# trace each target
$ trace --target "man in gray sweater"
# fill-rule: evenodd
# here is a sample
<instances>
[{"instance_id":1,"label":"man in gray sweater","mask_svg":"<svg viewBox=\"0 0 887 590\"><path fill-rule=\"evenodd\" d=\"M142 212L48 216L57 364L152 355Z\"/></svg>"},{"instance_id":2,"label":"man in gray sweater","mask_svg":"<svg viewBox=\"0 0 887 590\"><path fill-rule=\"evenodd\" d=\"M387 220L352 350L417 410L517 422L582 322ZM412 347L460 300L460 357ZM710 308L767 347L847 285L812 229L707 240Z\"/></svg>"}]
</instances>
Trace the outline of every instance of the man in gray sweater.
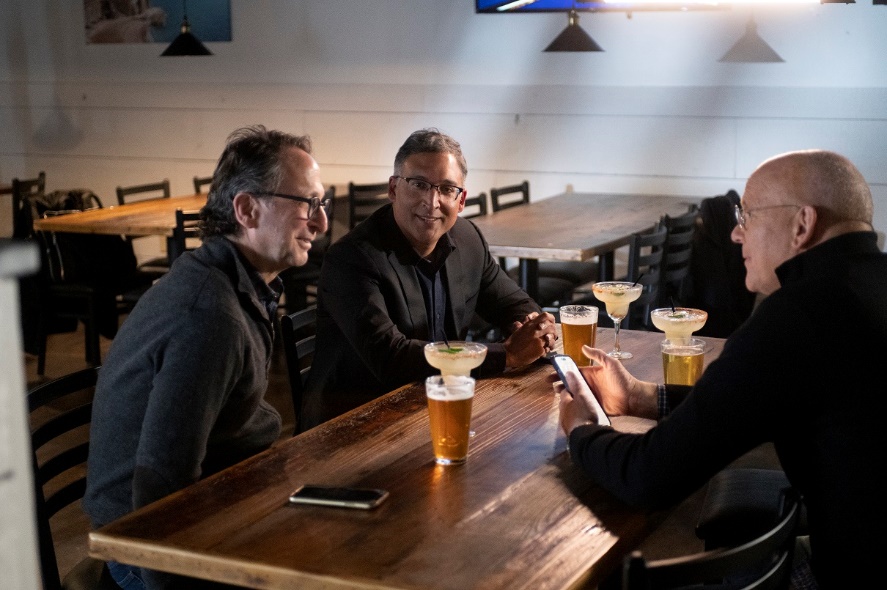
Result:
<instances>
[{"instance_id":1,"label":"man in gray sweater","mask_svg":"<svg viewBox=\"0 0 887 590\"><path fill-rule=\"evenodd\" d=\"M169 272L145 294L122 326L101 369L94 402L86 494L82 505L97 528L269 447L281 435L281 415L264 400L273 342L273 321L282 287L277 274L287 268L305 264L313 238L326 230L328 222L317 162L310 154L310 140L257 126L233 132L216 168L206 206L201 210L202 247L178 257ZM109 571L122 588L194 587L195 581L111 561Z\"/></svg>"}]
</instances>

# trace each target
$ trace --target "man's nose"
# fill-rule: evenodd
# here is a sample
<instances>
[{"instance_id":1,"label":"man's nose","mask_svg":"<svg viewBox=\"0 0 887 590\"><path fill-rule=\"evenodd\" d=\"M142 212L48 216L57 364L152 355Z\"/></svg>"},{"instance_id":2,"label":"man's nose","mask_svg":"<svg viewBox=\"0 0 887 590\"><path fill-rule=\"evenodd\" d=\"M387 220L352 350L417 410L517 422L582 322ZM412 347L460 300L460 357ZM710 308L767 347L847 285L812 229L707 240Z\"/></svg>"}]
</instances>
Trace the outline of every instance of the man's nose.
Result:
<instances>
[{"instance_id":1,"label":"man's nose","mask_svg":"<svg viewBox=\"0 0 887 590\"><path fill-rule=\"evenodd\" d=\"M735 243L739 243L739 244L743 243L744 231L741 226L738 224L734 226L734 227L730 234L731 240Z\"/></svg>"}]
</instances>

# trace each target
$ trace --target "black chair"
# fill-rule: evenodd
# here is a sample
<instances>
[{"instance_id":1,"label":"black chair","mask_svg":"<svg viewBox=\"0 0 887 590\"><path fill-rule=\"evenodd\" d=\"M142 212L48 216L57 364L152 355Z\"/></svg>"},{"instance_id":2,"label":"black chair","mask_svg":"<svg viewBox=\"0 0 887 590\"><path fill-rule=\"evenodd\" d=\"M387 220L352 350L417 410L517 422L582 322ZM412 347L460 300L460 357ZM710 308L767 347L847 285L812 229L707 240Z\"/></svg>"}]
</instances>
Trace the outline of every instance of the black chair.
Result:
<instances>
[{"instance_id":1,"label":"black chair","mask_svg":"<svg viewBox=\"0 0 887 590\"><path fill-rule=\"evenodd\" d=\"M281 328L292 398L295 420L295 434L300 434L301 427L302 396L315 349L316 306L311 306L305 309L285 315L281 317Z\"/></svg>"},{"instance_id":2,"label":"black chair","mask_svg":"<svg viewBox=\"0 0 887 590\"><path fill-rule=\"evenodd\" d=\"M194 240L199 240L200 234L199 221L200 223L200 211L184 211L181 209L176 209L176 226L173 231L173 235L168 241L167 250L170 264L184 252L195 248Z\"/></svg>"},{"instance_id":3,"label":"black chair","mask_svg":"<svg viewBox=\"0 0 887 590\"><path fill-rule=\"evenodd\" d=\"M663 216L662 221L668 231L664 255L660 298L657 303L657 307L684 306L681 296L681 289L690 272L693 239L699 217L699 211L697 205L692 205L687 213L675 217Z\"/></svg>"},{"instance_id":4,"label":"black chair","mask_svg":"<svg viewBox=\"0 0 887 590\"><path fill-rule=\"evenodd\" d=\"M45 192L45 172L41 171L35 179L23 179L13 178L12 183L12 211L13 233L12 237L22 239L29 238L32 234L33 211L31 207L33 201L43 196Z\"/></svg>"},{"instance_id":5,"label":"black chair","mask_svg":"<svg viewBox=\"0 0 887 590\"><path fill-rule=\"evenodd\" d=\"M349 228L353 229L357 224L367 218L374 212L389 202L388 195L388 183L364 184L356 184L349 181L348 190L349 214Z\"/></svg>"},{"instance_id":6,"label":"black chair","mask_svg":"<svg viewBox=\"0 0 887 590\"><path fill-rule=\"evenodd\" d=\"M60 590L64 588L91 588L97 590L119 588L111 577L104 562L85 556L61 581L50 522L51 517L70 505L82 499L86 488L86 464L89 446L89 431L93 394L100 368L94 366L34 387L27 395L30 416L40 567L44 590Z\"/></svg>"},{"instance_id":7,"label":"black chair","mask_svg":"<svg viewBox=\"0 0 887 590\"><path fill-rule=\"evenodd\" d=\"M330 199L330 208L327 215L328 219L327 231L323 234L317 236L313 242L308 254L308 261L304 266L288 268L279 275L284 285L284 304L289 313L304 309L310 304L316 302L317 292L317 286L324 257L332 242L333 219L335 203L335 186L330 186L324 193L324 199Z\"/></svg>"},{"instance_id":8,"label":"black chair","mask_svg":"<svg viewBox=\"0 0 887 590\"><path fill-rule=\"evenodd\" d=\"M194 176L193 179L195 193L203 193L203 187L205 186L209 187L212 182L212 176L202 177Z\"/></svg>"},{"instance_id":9,"label":"black chair","mask_svg":"<svg viewBox=\"0 0 887 590\"><path fill-rule=\"evenodd\" d=\"M641 296L630 305L628 316L623 321L621 327L628 329L655 329L652 325L650 318L650 311L654 309L659 297L665 246L667 238L667 228L662 224L658 224L651 233L634 234L629 249L626 280L636 281L644 286Z\"/></svg>"},{"instance_id":10,"label":"black chair","mask_svg":"<svg viewBox=\"0 0 887 590\"><path fill-rule=\"evenodd\" d=\"M461 214L462 217L468 219L484 216L488 215L488 209L487 194L482 192L477 195L470 197L466 197L463 210Z\"/></svg>"},{"instance_id":11,"label":"black chair","mask_svg":"<svg viewBox=\"0 0 887 590\"><path fill-rule=\"evenodd\" d=\"M170 183L167 178L160 182L123 187L119 185L116 189L117 198L120 205L147 200L170 198ZM139 271L147 278L156 279L169 271L169 256L152 258L139 264ZM127 237L132 244L134 240L152 240L154 236L146 236L137 238Z\"/></svg>"},{"instance_id":12,"label":"black chair","mask_svg":"<svg viewBox=\"0 0 887 590\"><path fill-rule=\"evenodd\" d=\"M646 561L640 552L634 551L623 563L623 590L655 590L697 587L712 588L737 588L763 590L774 590L788 588L790 577L795 534L799 516L799 505L796 495L788 489L783 496L779 521L763 534L744 544L730 548L721 548L681 557L650 561Z\"/></svg>"},{"instance_id":13,"label":"black chair","mask_svg":"<svg viewBox=\"0 0 887 590\"><path fill-rule=\"evenodd\" d=\"M529 184L527 180L520 184L494 188L490 189L490 195L493 213L509 208L530 203L529 188Z\"/></svg>"},{"instance_id":14,"label":"black chair","mask_svg":"<svg viewBox=\"0 0 887 590\"><path fill-rule=\"evenodd\" d=\"M792 486L781 469L749 467L728 467L712 477L707 486L695 531L697 537L703 541L706 550L741 545L763 534L778 522L783 491ZM799 498L800 510L798 525L796 535L807 535L806 509L803 500Z\"/></svg>"}]
</instances>

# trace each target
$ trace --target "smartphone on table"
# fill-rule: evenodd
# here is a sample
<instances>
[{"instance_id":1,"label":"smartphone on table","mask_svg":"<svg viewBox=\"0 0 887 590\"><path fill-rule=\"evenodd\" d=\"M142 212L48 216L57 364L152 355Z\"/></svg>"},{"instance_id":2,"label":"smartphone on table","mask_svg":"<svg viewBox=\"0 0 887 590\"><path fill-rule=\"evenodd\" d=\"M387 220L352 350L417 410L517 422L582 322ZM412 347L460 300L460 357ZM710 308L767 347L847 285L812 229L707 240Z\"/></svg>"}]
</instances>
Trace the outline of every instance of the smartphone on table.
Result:
<instances>
[{"instance_id":1,"label":"smartphone on table","mask_svg":"<svg viewBox=\"0 0 887 590\"><path fill-rule=\"evenodd\" d=\"M591 405L597 417L597 423L601 425L611 425L611 421L597 399L591 391L574 361L567 355L559 354L553 356L551 359L553 366L564 386L571 395L575 395L582 392L575 392L570 390L566 376L571 373L576 375L581 388L588 394L586 397Z\"/></svg>"},{"instance_id":2,"label":"smartphone on table","mask_svg":"<svg viewBox=\"0 0 887 590\"><path fill-rule=\"evenodd\" d=\"M339 507L362 509L372 509L382 503L388 496L388 492L380 489L343 487L312 485L302 485L290 495L289 501L294 504L304 504Z\"/></svg>"}]
</instances>

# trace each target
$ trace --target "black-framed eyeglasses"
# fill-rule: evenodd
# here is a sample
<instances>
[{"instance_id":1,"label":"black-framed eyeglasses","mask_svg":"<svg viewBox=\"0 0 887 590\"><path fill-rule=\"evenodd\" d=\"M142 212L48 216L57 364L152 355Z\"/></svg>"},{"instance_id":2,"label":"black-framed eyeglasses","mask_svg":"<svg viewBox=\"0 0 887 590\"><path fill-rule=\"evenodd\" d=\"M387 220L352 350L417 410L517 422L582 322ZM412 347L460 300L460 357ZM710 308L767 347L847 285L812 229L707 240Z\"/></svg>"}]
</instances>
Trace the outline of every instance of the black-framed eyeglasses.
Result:
<instances>
[{"instance_id":1,"label":"black-framed eyeglasses","mask_svg":"<svg viewBox=\"0 0 887 590\"><path fill-rule=\"evenodd\" d=\"M449 184L443 184L437 185L420 178L412 177L404 177L395 175L394 178L401 179L405 181L410 189L414 192L424 195L430 194L432 189L436 189L442 198L454 201L464 192L464 188Z\"/></svg>"},{"instance_id":2,"label":"black-framed eyeglasses","mask_svg":"<svg viewBox=\"0 0 887 590\"><path fill-rule=\"evenodd\" d=\"M252 194L260 196L271 196L308 204L307 219L312 218L321 207L325 213L328 217L333 199L328 198L324 199L316 197L307 197L271 192L256 192Z\"/></svg>"},{"instance_id":3,"label":"black-framed eyeglasses","mask_svg":"<svg viewBox=\"0 0 887 590\"><path fill-rule=\"evenodd\" d=\"M758 211L769 209L793 207L801 209L802 205L792 204L783 204L779 205L775 205L765 206L748 209L743 209L741 205L734 205L734 212L737 223L741 229L745 230L747 222L750 218L752 213Z\"/></svg>"}]
</instances>

